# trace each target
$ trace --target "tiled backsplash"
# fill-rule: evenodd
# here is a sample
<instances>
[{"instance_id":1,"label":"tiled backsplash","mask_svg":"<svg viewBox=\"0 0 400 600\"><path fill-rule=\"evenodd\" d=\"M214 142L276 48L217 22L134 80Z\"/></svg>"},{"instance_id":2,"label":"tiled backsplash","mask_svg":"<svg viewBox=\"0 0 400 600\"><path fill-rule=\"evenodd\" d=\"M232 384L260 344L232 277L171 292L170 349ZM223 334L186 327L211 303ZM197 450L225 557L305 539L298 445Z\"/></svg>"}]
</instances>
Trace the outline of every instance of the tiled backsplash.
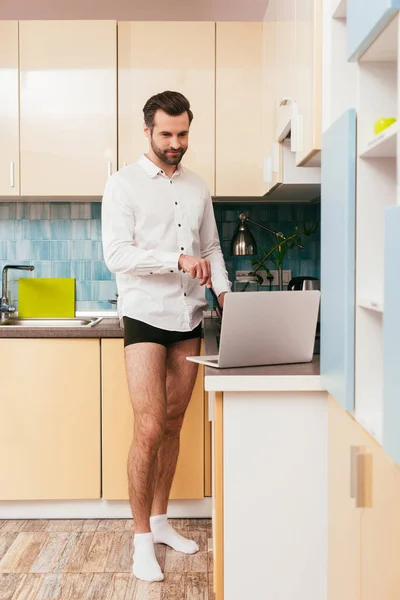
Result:
<instances>
[{"instance_id":1,"label":"tiled backsplash","mask_svg":"<svg viewBox=\"0 0 400 600\"><path fill-rule=\"evenodd\" d=\"M103 262L101 238L101 203L24 203L0 203L0 268L9 263L33 264L35 268L34 274L22 271L9 273L9 286L12 301L17 305L18 277L74 277L76 281L77 310L96 310L113 309L108 300L114 298L116 291L115 275L110 273ZM307 204L216 204L214 206L221 243L231 280L235 280L234 272L238 269L251 269L251 257L230 257L230 241L239 222L238 215L243 211L253 219L287 235L293 232L295 223L302 228L303 223L310 227L319 217L320 206ZM284 267L292 269L292 275L310 275L319 277L320 265L320 236L319 231L310 238L303 237L304 251L294 248L288 251ZM273 240L273 236L250 224L251 230L258 243L265 246Z\"/></svg>"}]
</instances>

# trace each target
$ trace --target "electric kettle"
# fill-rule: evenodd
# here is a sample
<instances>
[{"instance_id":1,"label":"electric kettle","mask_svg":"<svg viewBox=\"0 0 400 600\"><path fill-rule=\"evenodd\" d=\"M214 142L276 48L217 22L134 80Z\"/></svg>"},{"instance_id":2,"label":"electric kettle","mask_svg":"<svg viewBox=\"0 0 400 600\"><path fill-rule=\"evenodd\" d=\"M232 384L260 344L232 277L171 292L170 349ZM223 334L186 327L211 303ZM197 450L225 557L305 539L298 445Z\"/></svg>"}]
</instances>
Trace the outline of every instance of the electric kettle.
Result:
<instances>
[{"instance_id":1,"label":"electric kettle","mask_svg":"<svg viewBox=\"0 0 400 600\"><path fill-rule=\"evenodd\" d=\"M300 277L295 277L291 279L288 285L288 291L299 290L304 290L302 291L311 290L320 290L320 280L314 277L308 276L298 276Z\"/></svg>"}]
</instances>

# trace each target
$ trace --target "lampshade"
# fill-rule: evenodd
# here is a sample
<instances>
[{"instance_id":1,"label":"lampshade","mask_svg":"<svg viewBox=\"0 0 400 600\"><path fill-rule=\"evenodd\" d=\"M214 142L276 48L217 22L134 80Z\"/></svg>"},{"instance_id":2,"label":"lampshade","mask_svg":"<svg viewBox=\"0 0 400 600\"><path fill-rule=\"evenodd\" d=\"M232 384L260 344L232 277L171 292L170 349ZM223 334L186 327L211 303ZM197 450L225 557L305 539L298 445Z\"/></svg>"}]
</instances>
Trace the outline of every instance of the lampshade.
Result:
<instances>
[{"instance_id":1,"label":"lampshade","mask_svg":"<svg viewBox=\"0 0 400 600\"><path fill-rule=\"evenodd\" d=\"M255 240L253 236L249 230L245 222L242 220L232 240L231 251L231 255L236 256L257 255L257 245Z\"/></svg>"}]
</instances>

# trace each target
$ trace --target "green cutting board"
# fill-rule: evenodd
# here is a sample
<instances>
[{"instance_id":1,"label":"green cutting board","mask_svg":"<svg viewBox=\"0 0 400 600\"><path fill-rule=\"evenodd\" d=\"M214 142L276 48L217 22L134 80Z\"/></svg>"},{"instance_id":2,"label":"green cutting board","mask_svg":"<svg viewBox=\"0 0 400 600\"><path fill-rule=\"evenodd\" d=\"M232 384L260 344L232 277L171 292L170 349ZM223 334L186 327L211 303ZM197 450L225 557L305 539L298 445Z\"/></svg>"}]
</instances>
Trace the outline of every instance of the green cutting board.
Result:
<instances>
[{"instance_id":1,"label":"green cutting board","mask_svg":"<svg viewBox=\"0 0 400 600\"><path fill-rule=\"evenodd\" d=\"M20 278L18 281L18 316L22 318L44 318L49 317L70 318L75 316L75 278Z\"/></svg>"}]
</instances>

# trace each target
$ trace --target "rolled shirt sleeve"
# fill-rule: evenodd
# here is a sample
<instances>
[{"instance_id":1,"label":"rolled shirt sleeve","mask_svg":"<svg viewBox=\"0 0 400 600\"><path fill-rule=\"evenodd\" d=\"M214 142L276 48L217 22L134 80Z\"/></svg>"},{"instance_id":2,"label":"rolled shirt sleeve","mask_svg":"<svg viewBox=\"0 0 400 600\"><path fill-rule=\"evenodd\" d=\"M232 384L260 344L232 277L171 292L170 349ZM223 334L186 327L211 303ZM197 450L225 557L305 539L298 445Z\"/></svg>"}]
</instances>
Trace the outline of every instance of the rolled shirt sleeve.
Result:
<instances>
[{"instance_id":1,"label":"rolled shirt sleeve","mask_svg":"<svg viewBox=\"0 0 400 600\"><path fill-rule=\"evenodd\" d=\"M229 279L220 245L219 239L211 197L207 189L206 192L206 202L204 210L202 222L200 228L200 236L201 258L210 260L211 272L212 286L217 296L224 292L231 292L231 283Z\"/></svg>"},{"instance_id":2,"label":"rolled shirt sleeve","mask_svg":"<svg viewBox=\"0 0 400 600\"><path fill-rule=\"evenodd\" d=\"M175 273L179 271L178 262L181 252L168 252L156 250L144 250L134 245L134 236L135 218L133 205L125 188L116 178L109 178L105 188L102 204L102 231L103 251L105 263L111 272L141 276L149 276L155 274Z\"/></svg>"}]
</instances>

